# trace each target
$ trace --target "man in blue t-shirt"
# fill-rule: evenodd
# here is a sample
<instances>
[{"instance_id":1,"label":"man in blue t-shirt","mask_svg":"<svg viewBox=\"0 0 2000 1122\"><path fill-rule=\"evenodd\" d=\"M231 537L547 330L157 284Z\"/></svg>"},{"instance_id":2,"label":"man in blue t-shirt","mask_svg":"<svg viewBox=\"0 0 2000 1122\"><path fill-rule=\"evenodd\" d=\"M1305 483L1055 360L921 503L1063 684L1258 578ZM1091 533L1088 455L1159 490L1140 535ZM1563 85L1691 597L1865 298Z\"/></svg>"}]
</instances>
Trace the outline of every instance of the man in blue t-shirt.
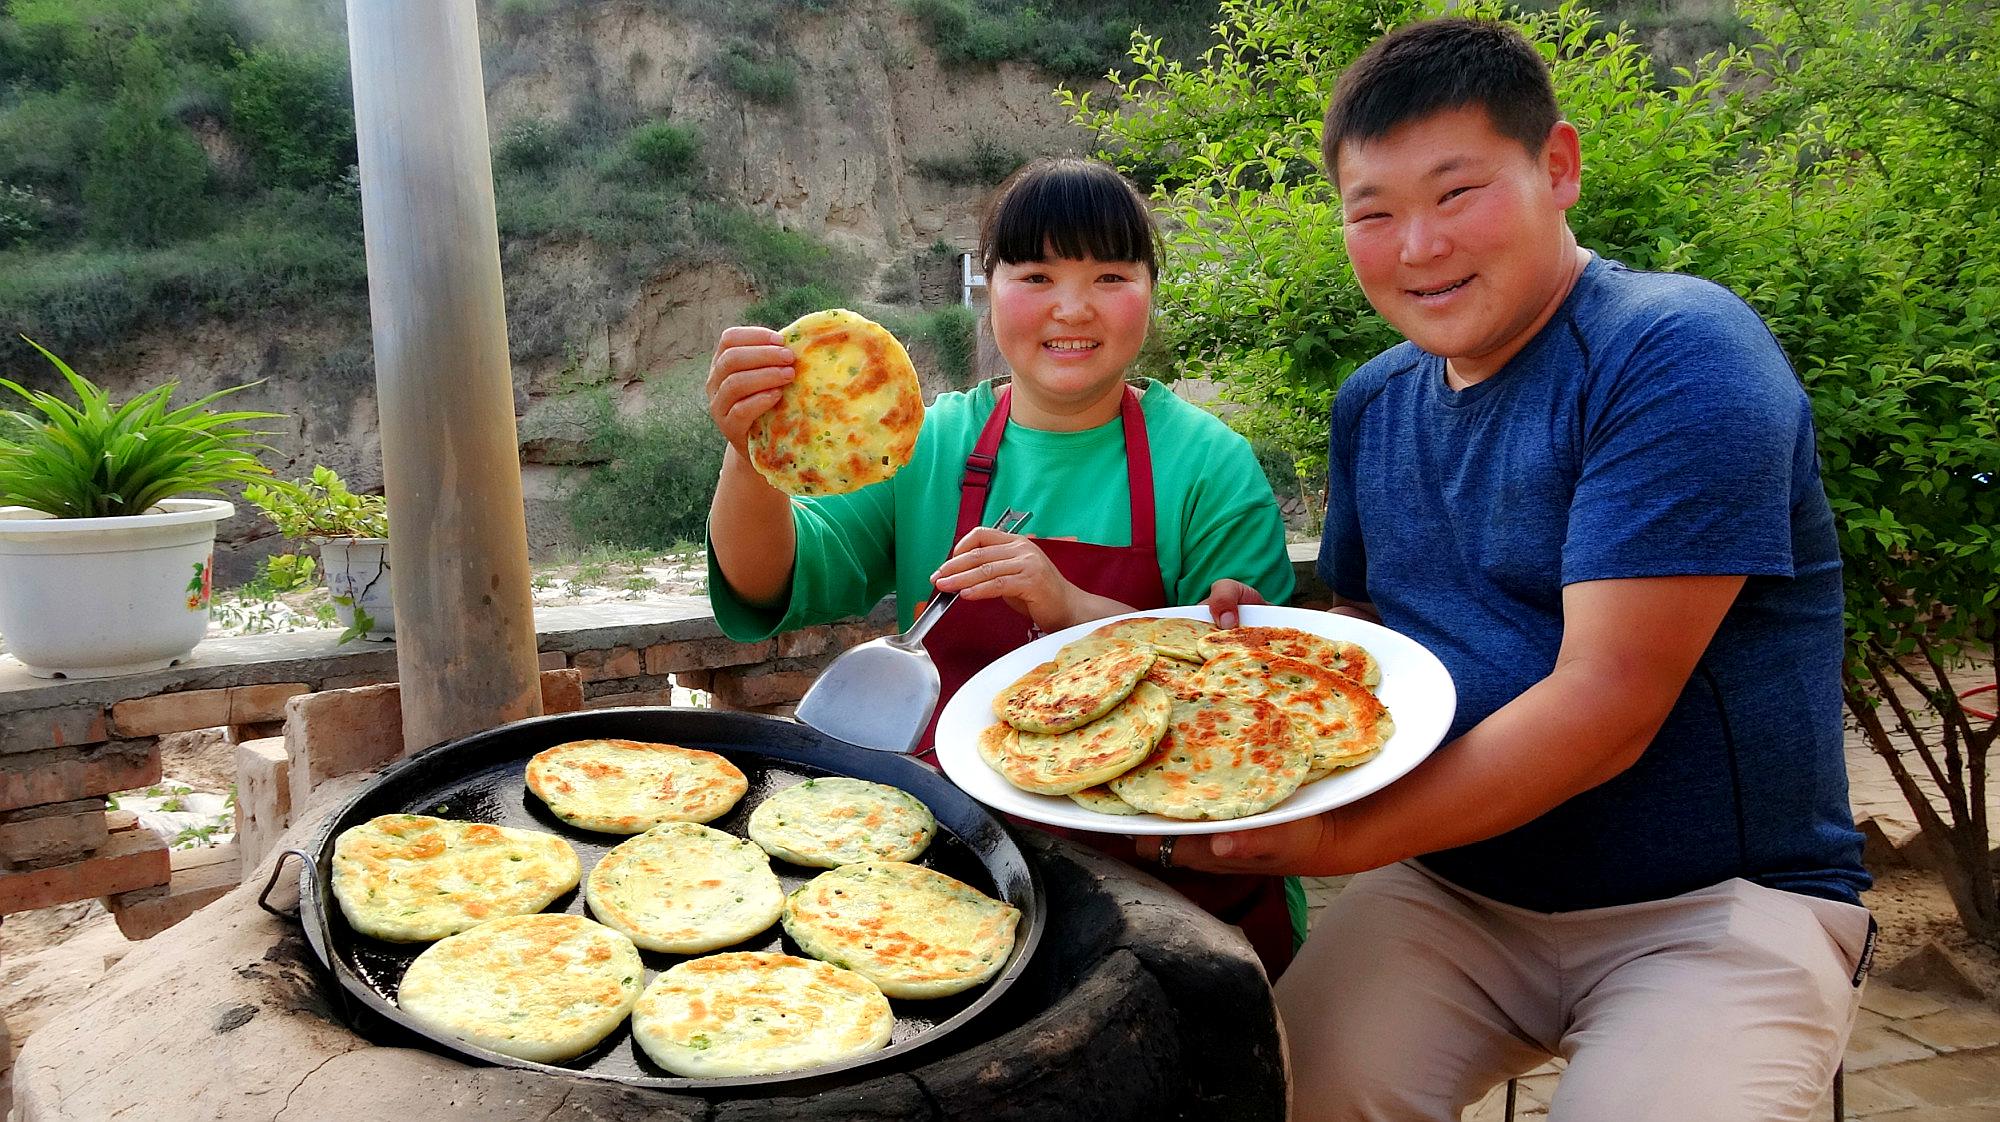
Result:
<instances>
[{"instance_id":1,"label":"man in blue t-shirt","mask_svg":"<svg viewBox=\"0 0 2000 1122\"><path fill-rule=\"evenodd\" d=\"M1370 303L1409 340L1375 358L1342 386L1333 411L1322 574L1346 610L1418 639L1450 668L1460 699L1448 740L1421 768L1374 797L1301 822L1253 832L1172 839L1162 859L1204 869L1359 875L1333 903L1277 988L1294 1064L1296 1118L1451 1119L1498 1082L1559 1054L1568 1060L1550 1114L1555 1119L1804 1119L1833 1077L1857 1006L1869 929L1841 746L1842 595L1836 537L1817 469L1809 402L1773 337L1742 300L1705 280L1633 271L1578 247L1565 216L1580 194L1580 137L1560 116L1542 57L1504 24L1453 19L1407 26L1376 43L1342 75L1325 123L1325 160L1341 196L1346 249ZM1223 581L1209 600L1223 625L1253 592Z\"/></svg>"}]
</instances>

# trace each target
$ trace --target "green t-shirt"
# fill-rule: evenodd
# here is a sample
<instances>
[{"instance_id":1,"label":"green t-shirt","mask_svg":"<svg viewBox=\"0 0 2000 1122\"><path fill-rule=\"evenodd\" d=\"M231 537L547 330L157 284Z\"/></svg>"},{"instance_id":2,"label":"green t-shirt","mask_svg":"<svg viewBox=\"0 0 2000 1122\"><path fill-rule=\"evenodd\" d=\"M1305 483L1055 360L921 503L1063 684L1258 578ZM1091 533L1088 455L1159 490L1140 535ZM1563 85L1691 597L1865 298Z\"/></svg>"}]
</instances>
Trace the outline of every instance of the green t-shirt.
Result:
<instances>
[{"instance_id":1,"label":"green t-shirt","mask_svg":"<svg viewBox=\"0 0 2000 1122\"><path fill-rule=\"evenodd\" d=\"M885 595L896 592L902 626L912 622L914 607L934 594L929 579L954 545L964 464L995 404L994 386L987 381L966 392L942 393L928 410L910 462L890 479L844 495L793 501L798 546L788 603L779 611L754 608L732 594L711 555L708 589L718 624L732 638L743 641L866 612ZM1246 441L1216 418L1148 379L1141 400L1151 449L1156 509L1156 546L1167 596L1172 604L1199 603L1217 578L1241 579L1275 604L1289 600L1295 583L1275 498ZM1121 419L1087 430L1060 434L1008 423L981 521L988 524L1006 507L1034 512L1029 533L1111 546L1131 545L1131 513Z\"/></svg>"}]
</instances>

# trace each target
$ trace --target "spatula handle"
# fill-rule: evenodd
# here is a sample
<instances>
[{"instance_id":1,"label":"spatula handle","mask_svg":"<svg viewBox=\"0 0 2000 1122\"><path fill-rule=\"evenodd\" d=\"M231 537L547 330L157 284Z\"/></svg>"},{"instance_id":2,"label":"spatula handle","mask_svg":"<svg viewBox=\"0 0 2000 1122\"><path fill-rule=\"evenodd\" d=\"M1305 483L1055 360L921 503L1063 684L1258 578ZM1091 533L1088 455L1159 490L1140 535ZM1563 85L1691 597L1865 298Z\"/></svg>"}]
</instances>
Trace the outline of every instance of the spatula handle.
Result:
<instances>
[{"instance_id":1,"label":"spatula handle","mask_svg":"<svg viewBox=\"0 0 2000 1122\"><path fill-rule=\"evenodd\" d=\"M906 649L915 649L935 623L958 598L958 592L948 592L934 596L925 608L916 618L908 630L891 642L896 646ZM1015 532L1028 521L1032 512L1016 512L1009 508L1000 515L994 527L1004 533Z\"/></svg>"}]
</instances>

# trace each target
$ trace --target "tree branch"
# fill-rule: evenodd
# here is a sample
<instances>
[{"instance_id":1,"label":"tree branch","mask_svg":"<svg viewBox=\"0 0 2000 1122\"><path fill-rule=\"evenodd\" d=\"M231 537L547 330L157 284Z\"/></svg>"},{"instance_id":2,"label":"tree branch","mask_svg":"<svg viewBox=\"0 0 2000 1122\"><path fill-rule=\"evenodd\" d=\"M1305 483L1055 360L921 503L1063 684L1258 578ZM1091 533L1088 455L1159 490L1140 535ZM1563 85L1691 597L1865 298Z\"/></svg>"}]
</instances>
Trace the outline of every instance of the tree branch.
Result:
<instances>
[{"instance_id":1,"label":"tree branch","mask_svg":"<svg viewBox=\"0 0 2000 1122\"><path fill-rule=\"evenodd\" d=\"M1949 837L1951 830L1938 813L1901 758L1859 683L1851 675L1844 672L1843 700L1866 736L1872 749L1884 760L1912 812L1917 817L1919 828L1941 841Z\"/></svg>"},{"instance_id":2,"label":"tree branch","mask_svg":"<svg viewBox=\"0 0 2000 1122\"><path fill-rule=\"evenodd\" d=\"M1941 665L1931 644L1920 634L1915 637L1919 651L1940 685L1938 710L1949 728L1954 729L1969 751L1976 742L1970 719L1953 686L1947 669Z\"/></svg>"},{"instance_id":3,"label":"tree branch","mask_svg":"<svg viewBox=\"0 0 2000 1122\"><path fill-rule=\"evenodd\" d=\"M1896 714L1899 726L1911 742L1951 811L1953 823L1964 822L1967 816L1953 784L1940 769L1933 753L1922 737L1921 732L1876 659L1868 658L1866 662L1871 676L1882 698Z\"/></svg>"}]
</instances>

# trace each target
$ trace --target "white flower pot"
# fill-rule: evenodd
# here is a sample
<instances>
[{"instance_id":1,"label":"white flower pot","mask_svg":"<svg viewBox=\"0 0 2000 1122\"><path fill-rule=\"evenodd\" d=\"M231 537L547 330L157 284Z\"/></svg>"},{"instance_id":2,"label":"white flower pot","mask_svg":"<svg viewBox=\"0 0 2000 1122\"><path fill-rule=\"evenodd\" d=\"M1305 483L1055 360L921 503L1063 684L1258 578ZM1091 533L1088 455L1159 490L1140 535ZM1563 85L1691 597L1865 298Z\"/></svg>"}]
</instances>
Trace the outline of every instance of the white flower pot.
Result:
<instances>
[{"instance_id":1,"label":"white flower pot","mask_svg":"<svg viewBox=\"0 0 2000 1122\"><path fill-rule=\"evenodd\" d=\"M372 625L360 638L382 641L392 640L395 627L389 563L386 551L388 541L383 538L338 538L320 540L321 567L329 590L333 595L337 619L345 630L354 628L355 607L360 607L372 620Z\"/></svg>"},{"instance_id":2,"label":"white flower pot","mask_svg":"<svg viewBox=\"0 0 2000 1122\"><path fill-rule=\"evenodd\" d=\"M8 651L39 677L100 677L169 667L187 657L205 634L208 621L216 524L235 513L229 501L182 498L164 500L148 513L133 516L60 519L23 507L0 507L0 631Z\"/></svg>"}]
</instances>

